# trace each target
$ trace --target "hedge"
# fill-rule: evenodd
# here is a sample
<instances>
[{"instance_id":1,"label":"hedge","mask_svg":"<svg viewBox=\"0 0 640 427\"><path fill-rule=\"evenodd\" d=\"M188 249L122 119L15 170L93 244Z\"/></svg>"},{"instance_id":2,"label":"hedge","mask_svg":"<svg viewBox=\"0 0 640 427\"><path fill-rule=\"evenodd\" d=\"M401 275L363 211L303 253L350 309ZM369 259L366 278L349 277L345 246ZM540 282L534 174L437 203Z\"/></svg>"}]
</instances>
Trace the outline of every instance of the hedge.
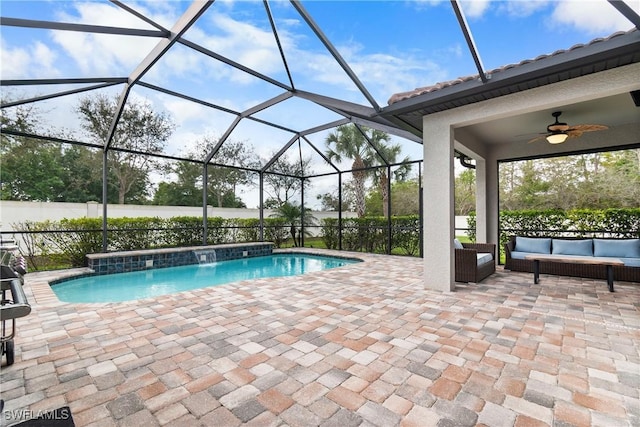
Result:
<instances>
[{"instance_id":1,"label":"hedge","mask_svg":"<svg viewBox=\"0 0 640 427\"><path fill-rule=\"evenodd\" d=\"M77 267L86 265L86 254L102 252L102 218L79 218L37 222L29 221L13 225L15 229L28 231L23 235L30 267L37 269L39 256L54 257L59 264ZM107 218L107 233L108 251L120 251L170 247L193 246L201 245L203 237L203 217L174 217L166 219L155 217L146 217L128 218ZM209 217L207 221L207 244L259 241L260 221L256 219ZM273 243L279 248L288 238L288 227L285 220L278 218L265 218L264 239Z\"/></svg>"},{"instance_id":2,"label":"hedge","mask_svg":"<svg viewBox=\"0 0 640 427\"><path fill-rule=\"evenodd\" d=\"M379 253L386 253L388 249L388 218L381 216L353 218L343 218L342 223L342 249L352 251ZM391 225L392 235L391 248L396 249L406 255L418 255L420 248L420 219L418 215L396 216L391 218ZM339 239L338 220L333 218L322 219L321 238L328 249L339 249Z\"/></svg>"},{"instance_id":3,"label":"hedge","mask_svg":"<svg viewBox=\"0 0 640 427\"><path fill-rule=\"evenodd\" d=\"M505 211L500 213L500 248L506 243L510 235L541 236L555 236L640 237L640 208L624 209L586 210ZM37 254L57 258L60 263L76 267L85 265L86 254L102 252L102 218L81 218L56 221L30 222L14 225L18 229L28 231L24 236L31 267L37 267ZM108 251L114 251L187 246L196 246L202 244L202 217L173 217L168 219L146 217L142 218L108 218L107 223ZM394 252L413 256L419 255L421 246L420 219L418 215L391 217L391 248L388 247L388 219L382 216L358 218L343 218L342 223L342 250L378 253ZM260 220L256 219L209 217L207 221L207 244L258 241ZM264 240L273 242L279 248L289 237L288 226L285 220L278 218L265 218ZM338 219L323 219L321 225L321 238L328 249L339 249ZM471 213L468 222L470 240L475 241L475 213Z\"/></svg>"},{"instance_id":4,"label":"hedge","mask_svg":"<svg viewBox=\"0 0 640 427\"><path fill-rule=\"evenodd\" d=\"M500 213L500 247L502 248L511 235L532 236L542 236L559 237L563 236L588 237L603 237L636 238L640 237L640 208L625 208L615 209L577 209L564 211L560 210L532 210L504 211ZM469 219L469 235L472 241L475 241L475 213L471 213Z\"/></svg>"}]
</instances>

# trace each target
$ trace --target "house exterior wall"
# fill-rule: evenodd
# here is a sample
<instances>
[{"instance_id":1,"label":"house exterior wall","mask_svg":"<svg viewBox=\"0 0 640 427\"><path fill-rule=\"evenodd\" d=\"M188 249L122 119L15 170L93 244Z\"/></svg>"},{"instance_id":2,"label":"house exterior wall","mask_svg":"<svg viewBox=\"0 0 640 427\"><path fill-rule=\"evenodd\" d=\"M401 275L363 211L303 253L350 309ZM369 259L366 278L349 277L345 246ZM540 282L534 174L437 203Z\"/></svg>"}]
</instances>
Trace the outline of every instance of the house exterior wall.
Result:
<instances>
[{"instance_id":1,"label":"house exterior wall","mask_svg":"<svg viewBox=\"0 0 640 427\"><path fill-rule=\"evenodd\" d=\"M638 89L638 76L640 72L640 64L632 64L601 72L448 110L423 117L425 168L424 187L425 237L423 246L425 259L424 278L425 288L444 291L454 290L453 239L447 237L446 231L427 234L427 230L451 228L454 211L453 204L448 203L447 196L453 192L454 182L447 168L447 163L443 157L447 151L453 157L452 141L461 142L456 139L455 128L539 110L555 108L589 100L597 99ZM555 145L547 144L542 150L529 144L505 144L493 145L488 142L473 140L470 144L476 153L481 153L486 162L484 169L486 213L476 219L480 237L486 229L486 242L499 244L498 219L499 214L498 195L498 164L500 160L555 154L559 155L571 150L564 144ZM639 126L632 125L581 136L582 149L604 149L632 141L638 141ZM460 131L460 140L464 139L466 135ZM447 185L450 190L442 191Z\"/></svg>"}]
</instances>

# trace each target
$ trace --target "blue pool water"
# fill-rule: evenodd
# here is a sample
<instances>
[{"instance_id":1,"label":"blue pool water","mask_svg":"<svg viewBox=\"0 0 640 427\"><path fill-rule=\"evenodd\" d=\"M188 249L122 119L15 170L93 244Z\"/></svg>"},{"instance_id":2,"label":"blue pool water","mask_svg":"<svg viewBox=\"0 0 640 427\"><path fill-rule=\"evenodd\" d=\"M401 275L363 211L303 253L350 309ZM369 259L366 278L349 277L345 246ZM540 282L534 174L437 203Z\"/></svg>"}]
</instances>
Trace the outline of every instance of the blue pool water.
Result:
<instances>
[{"instance_id":1,"label":"blue pool water","mask_svg":"<svg viewBox=\"0 0 640 427\"><path fill-rule=\"evenodd\" d=\"M280 254L268 256L242 259L205 264L198 264L107 275L87 276L52 285L53 290L60 301L79 303L96 303L128 301L169 294L177 292L219 285L242 280L273 277L291 276L338 267L357 262L357 260L301 254Z\"/></svg>"}]
</instances>

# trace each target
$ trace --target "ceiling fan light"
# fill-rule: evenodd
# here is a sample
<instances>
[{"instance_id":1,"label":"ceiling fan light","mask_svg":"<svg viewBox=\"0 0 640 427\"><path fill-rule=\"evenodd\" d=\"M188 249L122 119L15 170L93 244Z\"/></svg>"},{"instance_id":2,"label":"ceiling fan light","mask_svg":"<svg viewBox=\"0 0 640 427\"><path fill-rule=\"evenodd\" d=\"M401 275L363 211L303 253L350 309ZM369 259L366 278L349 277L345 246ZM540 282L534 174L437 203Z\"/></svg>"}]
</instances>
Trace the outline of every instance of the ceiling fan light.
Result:
<instances>
[{"instance_id":1,"label":"ceiling fan light","mask_svg":"<svg viewBox=\"0 0 640 427\"><path fill-rule=\"evenodd\" d=\"M553 133L547 136L546 139L550 144L559 144L565 142L568 137L568 134L564 132L560 132L556 133Z\"/></svg>"}]
</instances>

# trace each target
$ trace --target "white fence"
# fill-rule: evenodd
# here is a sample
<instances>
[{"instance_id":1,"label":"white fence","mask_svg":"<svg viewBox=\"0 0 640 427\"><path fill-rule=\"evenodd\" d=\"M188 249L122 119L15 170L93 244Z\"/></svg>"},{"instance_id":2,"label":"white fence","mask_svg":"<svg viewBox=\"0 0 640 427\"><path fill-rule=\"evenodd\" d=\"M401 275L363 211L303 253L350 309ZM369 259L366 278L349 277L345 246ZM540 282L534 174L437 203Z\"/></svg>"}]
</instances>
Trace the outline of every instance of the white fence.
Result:
<instances>
[{"instance_id":1,"label":"white fence","mask_svg":"<svg viewBox=\"0 0 640 427\"><path fill-rule=\"evenodd\" d=\"M79 203L44 202L0 201L0 229L4 232L16 230L16 225L25 221L57 221L63 219L88 218L101 218L103 213L103 205L95 202ZM107 214L109 218L136 217L149 217L170 218L178 216L187 216L202 217L204 208L198 207L107 204ZM260 218L260 209L226 208L219 208L207 206L207 217L238 218ZM313 216L320 221L325 218L338 218L338 212L322 211L314 211ZM267 218L275 212L272 210L264 210L264 217ZM349 212L343 213L343 217L354 217L355 213Z\"/></svg>"},{"instance_id":2,"label":"white fence","mask_svg":"<svg viewBox=\"0 0 640 427\"><path fill-rule=\"evenodd\" d=\"M27 221L57 221L63 219L86 218L101 218L103 213L102 204L95 202L80 203L0 201L0 231L5 232L17 231L19 223ZM204 211L201 207L107 204L107 214L109 218L132 217L152 217L169 218L179 216L190 216L201 217ZM219 208L207 206L207 217L238 218L260 218L260 209L226 208ZM467 222L467 216L455 216L456 235L466 234ZM338 218L338 212L330 211L313 211L313 215L319 222L325 218ZM314 236L319 233L320 227L314 227L309 230ZM354 212L343 212L344 218L357 216ZM267 218L275 212L272 210L264 210L264 217Z\"/></svg>"}]
</instances>

